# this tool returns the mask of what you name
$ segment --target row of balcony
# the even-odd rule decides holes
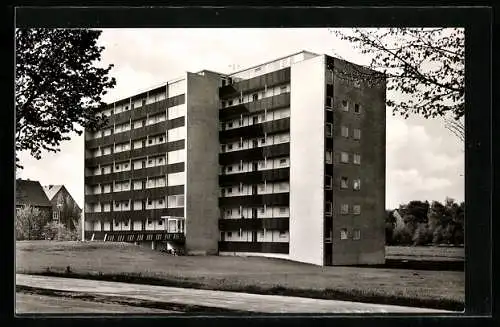
[[[161,133],[165,133],[167,130],[184,126],[185,124],[185,116],[169,120],[163,121],[155,124],[149,125],[139,128],[133,129],[126,131],[115,134],[114,133],[110,135],[95,139],[85,140],[85,147],[90,150],[99,147],[99,146],[104,147],[116,144],[142,139],[149,135],[156,135]]]
[[[171,142],[167,142],[155,145],[138,148],[96,157],[86,158],[85,161],[85,168],[95,167],[99,165],[111,165],[117,162],[154,155],[156,155],[170,151],[180,150],[185,148],[185,139]]]
[[[282,168],[256,171],[241,173],[237,173],[219,176],[219,186],[229,186],[241,183],[244,184],[257,184],[261,183],[265,181],[270,182],[284,181],[289,180],[290,172],[289,166],[286,168]]]
[[[264,229],[269,230],[278,230],[285,231],[289,229],[289,218],[256,218],[252,219],[219,219],[219,231],[232,231],[241,229],[246,230],[259,231]]]
[[[266,205],[285,206],[289,206],[289,192],[282,193],[262,194],[245,195],[241,196],[223,197],[219,197],[219,206],[222,207],[248,206],[262,206]]]
[[[291,106],[290,105],[290,92],[282,93],[282,94],[265,98],[255,101],[246,103],[238,104],[229,107],[221,108],[219,111],[219,119],[223,121],[234,118],[253,113],[264,111],[265,109],[272,110]]]
[[[181,94],[170,98],[136,108],[129,110],[116,114],[114,114],[109,117],[107,125],[103,129],[111,127],[115,124],[122,124],[127,122],[131,120],[136,120],[145,118],[149,115],[154,115],[163,112],[167,110],[167,108],[177,106],[185,103],[185,94]]]
[[[143,179],[147,177],[153,177],[160,176],[172,173],[176,173],[185,171],[185,164],[182,162],[173,164],[144,168],[135,170],[133,169],[125,171],[115,172],[108,174],[94,175],[85,177],[85,185],[93,185],[113,182],[114,181],[119,181],[139,179]]]
[[[220,252],[242,252],[265,253],[270,253],[289,254],[289,242],[235,242],[221,241],[218,243]]]
[[[220,131],[219,136],[220,143],[227,143],[233,140],[241,139],[239,137],[243,137],[246,139],[261,137],[266,134],[289,131],[290,129],[290,118],[288,117],[282,119],[260,123],[260,124],[251,125],[233,129]]]
[[[112,212],[103,212],[85,213],[85,221],[94,221],[98,220],[105,221],[112,221],[113,219],[116,221],[128,221],[129,219],[133,221],[146,220],[159,220],[163,216],[167,216],[184,217],[184,207],[180,207],[178,208],[170,208],[152,209],[132,211]]]
[[[265,74],[249,79],[245,80],[221,87],[219,89],[219,95],[220,99],[228,99],[233,98],[238,96],[242,93],[250,93],[259,90],[264,89],[267,85],[267,87],[271,87],[282,84],[289,83],[291,79],[291,71],[289,67],[283,69],[272,72]]]
[[[139,200],[152,199],[159,198],[171,195],[177,195],[184,194],[184,185],[176,185],[174,186],[169,186],[126,191],[105,193],[88,195],[85,195],[85,203],[101,203],[113,201],[123,201],[131,199],[135,200]]]
[[[273,145],[253,148],[235,151],[227,152],[219,154],[219,165],[228,165],[234,163],[240,162],[242,160],[246,162],[249,161],[254,161],[261,160],[265,158],[274,158],[278,157],[287,156],[290,154],[290,143],[284,143]]]

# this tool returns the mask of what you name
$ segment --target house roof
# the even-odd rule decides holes
[[[43,186],[43,189],[49,200],[51,201],[53,198],[57,193],[63,186],[64,185],[46,185],[48,186]]]
[[[29,204],[33,206],[44,207],[51,207],[51,204],[41,185],[38,181],[34,181],[18,179],[16,181],[16,205],[20,205]]]

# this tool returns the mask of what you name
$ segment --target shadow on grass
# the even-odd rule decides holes
[[[48,269],[44,272],[36,273],[36,275],[110,281],[138,284],[198,289],[249,293],[267,295],[276,295],[300,297],[330,300],[337,300],[390,305],[406,306],[453,311],[463,311],[465,303],[449,299],[430,299],[392,295],[378,294],[370,290],[342,290],[328,289],[320,290],[292,288],[280,286],[269,287],[252,285],[214,285],[207,281],[207,283],[201,283],[174,278],[163,277],[163,278],[143,276],[139,273],[116,274],[90,273],[59,272]]]

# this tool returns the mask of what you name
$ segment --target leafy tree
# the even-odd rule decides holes
[[[393,214],[393,210],[386,210],[385,225],[385,230],[386,244],[388,245],[392,245],[393,243],[393,236],[396,223],[396,219]]]
[[[105,117],[99,112],[103,105],[102,96],[117,83],[115,79],[107,76],[113,65],[103,68],[95,66],[101,59],[101,53],[104,48],[97,45],[97,40],[102,31],[84,29],[16,29],[16,92],[15,96],[16,106],[16,152],[26,150],[36,159],[40,159],[42,150],[57,152],[61,141],[70,139],[67,134],[74,131],[80,136],[82,132],[79,126],[92,130],[103,126],[106,122]],[[21,168],[18,157],[16,156],[17,166]]]
[[[363,54],[371,54],[372,58],[370,64],[371,68],[385,73],[387,80],[387,90],[399,93],[396,97],[388,97],[387,102],[388,107],[393,109],[393,114],[399,113],[406,118],[411,114],[422,115],[426,118],[444,116],[460,122],[455,124],[448,124],[448,128],[459,137],[464,134],[463,125],[460,121],[465,112],[465,77],[464,73],[465,61],[465,40],[464,29],[458,28],[404,28],[364,29],[356,28],[354,29],[333,29],[332,32],[341,39],[348,41]],[[360,70],[349,73],[361,78],[371,80],[376,79],[378,75],[368,75]]]
[[[18,209],[16,215],[16,240],[37,240],[42,239],[43,230],[43,226],[49,221],[50,217],[45,213],[36,208],[29,205],[27,205]]]
[[[408,227],[409,226],[403,225],[396,225],[393,232],[393,244],[404,245],[410,245],[412,244],[412,240],[413,234]]]
[[[414,245],[426,245],[432,242],[433,238],[433,235],[431,230],[428,226],[427,224],[421,223],[419,223],[414,233],[413,238]]]

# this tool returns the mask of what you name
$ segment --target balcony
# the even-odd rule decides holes
[[[248,114],[262,111],[266,109],[270,110],[282,108],[290,106],[290,92],[278,95],[265,98],[256,101],[240,104],[234,105],[229,107],[223,108],[219,110],[219,120],[226,120],[238,117],[243,114],[249,115]]]
[[[261,137],[266,133],[269,134],[273,133],[289,131],[290,129],[290,117],[272,121],[265,122],[258,124],[220,131],[219,136],[220,143],[226,143],[232,140],[238,139],[243,136],[245,139]]]
[[[135,170],[131,170],[101,175],[87,176],[85,178],[85,185],[94,185],[104,183],[109,183],[115,181],[119,181],[132,179],[142,179],[148,177],[158,176],[173,173],[181,172],[185,171],[184,163],[177,163],[173,164],[146,168]]]
[[[166,208],[128,211],[112,212],[107,212],[85,213],[85,221],[94,221],[98,220],[105,221],[112,221],[113,219],[116,221],[128,221],[129,219],[133,221],[144,220],[148,219],[153,220],[159,220],[163,216],[167,216],[184,217],[184,207],[180,207],[178,208]]]
[[[145,118],[149,115],[153,115],[162,112],[166,112],[167,108],[179,105],[185,103],[185,93],[177,96],[163,100],[133,109],[122,112],[117,114],[111,115],[107,125],[102,128],[107,128],[111,127],[115,124],[120,124],[125,123],[131,120],[136,120]]]
[[[289,242],[229,242],[219,241],[219,252],[243,252],[266,253],[274,253],[289,254]]]
[[[221,197],[219,199],[219,206],[223,207],[244,206],[262,206],[266,205],[287,206],[289,205],[289,192],[282,193],[265,194],[245,195],[241,196]]]
[[[119,133],[106,136],[101,138],[93,139],[85,141],[85,145],[86,149],[94,149],[99,146],[104,147],[109,146],[115,144],[142,139],[149,135],[154,135],[164,133],[169,129],[185,126],[185,116],[174,119],[153,124]]]
[[[253,230],[251,231],[267,229],[268,230],[278,230],[285,231],[289,229],[289,218],[249,218],[245,219],[219,219],[219,231],[233,231],[241,229],[244,230]]]
[[[141,230],[143,231],[85,231],[85,240],[92,240],[92,236],[94,241],[104,241],[105,236],[107,242],[125,242],[148,241],[171,241],[181,243],[181,244],[185,242],[185,237],[184,233],[170,233],[166,231],[147,231]]]
[[[282,84],[289,83],[291,78],[291,71],[289,67],[283,69],[258,76],[229,85],[219,88],[219,97],[222,99],[228,99],[232,98],[237,97],[242,93],[251,93],[251,92],[263,89],[267,86],[268,87],[273,87]]]
[[[134,190],[114,192],[97,194],[89,195],[85,195],[85,203],[94,203],[116,201],[120,201],[132,199],[133,200],[144,200],[150,198],[155,198],[164,197],[169,195],[173,195],[184,194],[184,185],[178,185],[174,186],[160,187],[153,188]]]
[[[266,181],[270,182],[277,181],[284,181],[289,180],[289,174],[290,170],[287,166],[287,168],[282,168],[266,170],[248,172],[236,174],[220,175],[219,178],[219,186],[229,186],[241,183],[246,184],[257,184]]]
[[[185,148],[185,139],[181,140],[170,142],[149,146],[139,148],[101,156],[92,158],[85,159],[85,167],[95,167],[99,165],[110,165],[116,162],[132,159],[145,157],[147,156],[154,155],[163,154],[169,151],[181,150]]]
[[[261,147],[247,149],[236,151],[227,152],[219,154],[219,164],[226,165],[240,162],[242,160],[246,162],[251,161],[261,160],[265,158],[272,158],[285,156],[289,156],[290,152],[290,143],[283,143],[279,144]]]

